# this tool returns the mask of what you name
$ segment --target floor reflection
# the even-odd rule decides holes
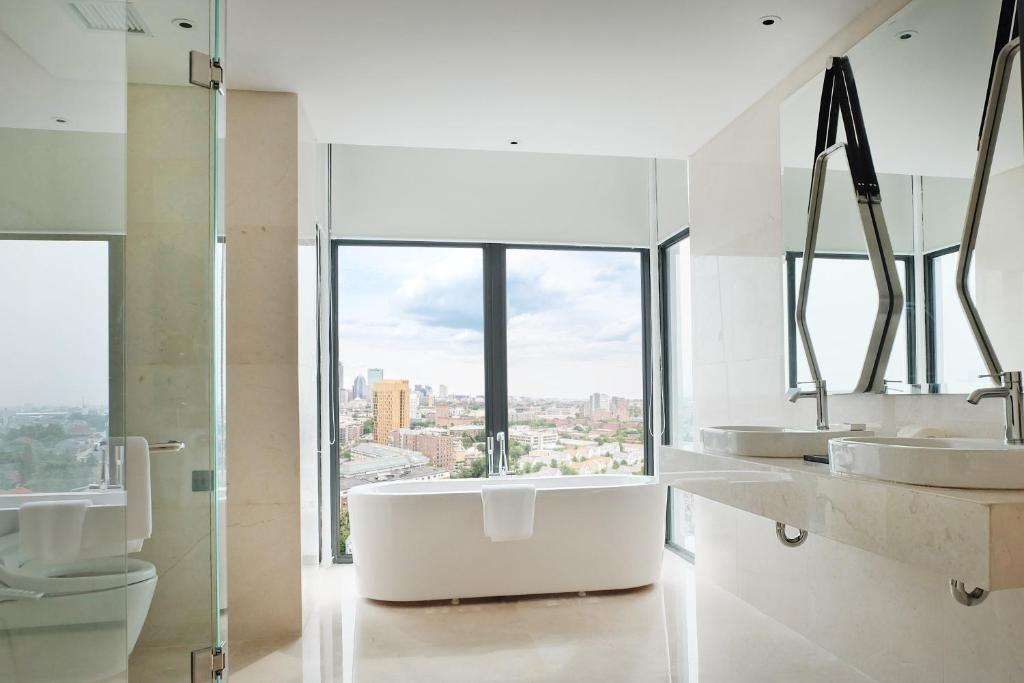
[[[731,682],[736,681],[870,681],[810,642],[713,585],[697,582],[691,565],[667,552],[660,583],[641,590],[585,595],[470,601],[459,604],[396,605],[372,602],[355,596],[354,570],[348,565],[317,570],[317,606],[300,640],[284,643],[231,643],[231,680],[235,683],[275,682],[338,683],[537,681],[599,681],[636,683],[671,681]]]

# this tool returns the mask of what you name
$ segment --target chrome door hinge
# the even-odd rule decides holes
[[[189,54],[189,80],[191,84],[206,88],[220,91],[223,84],[223,69],[219,59],[214,59],[204,53],[192,50]]]
[[[191,656],[191,683],[208,683],[212,681],[221,680],[226,669],[227,665],[226,653],[223,648],[218,646],[192,651]]]

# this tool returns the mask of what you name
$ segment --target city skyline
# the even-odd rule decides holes
[[[440,387],[446,387],[448,397],[460,397],[483,398],[485,393],[465,392],[454,390],[451,385],[444,382],[432,383],[404,376],[400,377],[390,375],[386,368],[381,368],[384,373],[383,380],[406,380],[411,388],[420,385],[428,386],[434,389],[433,395],[437,398],[445,398],[440,395]],[[583,396],[540,396],[528,394],[509,394],[509,398],[522,399],[587,402],[593,394],[600,394],[632,400],[642,400],[644,396],[626,396],[606,391],[596,391],[590,390]],[[366,370],[352,374],[346,369],[346,377],[351,377],[351,381],[339,388],[351,391],[354,383],[361,378],[366,383]],[[380,364],[371,366],[375,368],[380,368]]]

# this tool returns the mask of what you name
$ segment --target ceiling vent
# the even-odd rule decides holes
[[[98,31],[110,31],[125,32],[132,35],[150,35],[150,32],[135,4],[116,1],[93,1],[71,2],[70,7],[87,29]]]

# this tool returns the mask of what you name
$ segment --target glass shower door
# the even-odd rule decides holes
[[[224,428],[224,340],[223,137],[224,97],[211,64],[222,53],[222,4],[215,0],[173,1],[137,5],[152,29],[151,40],[129,40],[127,100],[127,229],[125,256],[125,426],[127,434],[144,436],[150,443],[171,445],[151,456],[153,534],[138,556],[155,565],[159,579],[145,625],[128,661],[130,680],[188,681],[213,679],[219,666],[213,654],[226,640],[226,601],[223,591]]]
[[[193,650],[206,650],[225,641],[219,585],[223,490],[222,273],[219,242],[222,94],[190,84],[189,50],[220,55],[222,6],[218,3],[0,0],[0,257],[0,533],[0,682],[191,681]]]

